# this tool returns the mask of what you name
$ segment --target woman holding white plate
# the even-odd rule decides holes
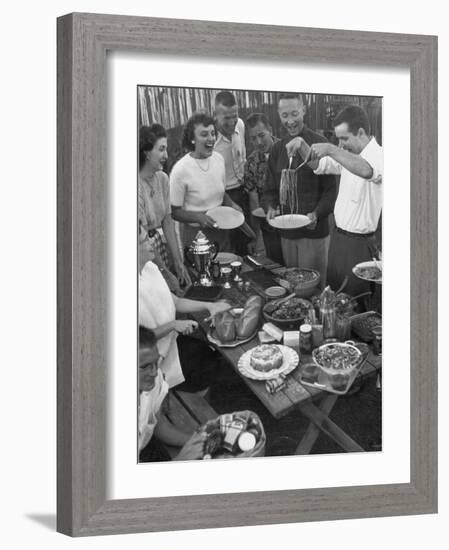
[[[173,219],[182,223],[181,231],[184,245],[190,245],[200,229],[205,233],[208,239],[218,243],[220,251],[230,251],[229,229],[219,229],[219,224],[207,213],[218,206],[229,206],[241,213],[240,207],[233,202],[225,192],[225,168],[223,156],[213,150],[216,139],[216,132],[213,118],[206,113],[200,112],[192,115],[187,122],[183,132],[182,147],[189,151],[174,166],[170,175],[170,194]]]

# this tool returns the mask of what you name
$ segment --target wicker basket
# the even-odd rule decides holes
[[[237,458],[260,457],[265,455],[266,436],[262,422],[256,413],[247,410],[245,411],[241,411],[230,413],[234,419],[236,417],[246,420],[247,422],[251,419],[257,422],[260,431],[260,435],[255,447],[249,451],[241,452],[236,454],[232,454],[228,452],[219,453],[214,456],[213,459],[222,458]],[[201,427],[199,431],[209,433],[218,428],[220,428],[220,416],[215,419],[209,421]]]

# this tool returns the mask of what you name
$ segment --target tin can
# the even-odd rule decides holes
[[[241,433],[245,431],[246,427],[245,423],[239,420],[233,420],[231,424],[228,426],[223,442],[223,446],[227,451],[233,452],[236,445],[239,437]]]

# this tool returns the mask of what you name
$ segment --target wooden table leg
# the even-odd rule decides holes
[[[300,442],[295,452],[296,455],[309,454],[311,451],[320,433],[320,428],[311,422]],[[328,394],[320,401],[319,409],[327,416],[330,414],[339,396],[335,394]]]
[[[311,420],[321,431],[327,435],[343,448],[346,452],[364,452],[364,449],[351,438],[339,427],[321,410],[311,402],[309,401],[301,404],[300,407],[301,412]]]

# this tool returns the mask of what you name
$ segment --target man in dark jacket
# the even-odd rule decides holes
[[[263,192],[262,203],[267,214],[267,221],[280,213],[286,214],[290,213],[307,215],[311,223],[299,229],[281,229],[282,252],[285,264],[289,267],[302,267],[315,269],[320,272],[322,286],[325,286],[329,243],[329,229],[328,216],[333,211],[336,197],[335,177],[331,175],[316,175],[310,167],[306,165],[297,171],[293,181],[293,188],[289,190],[290,198],[281,204],[280,189],[282,170],[288,168],[290,159],[287,154],[286,145],[296,136],[302,137],[309,145],[328,141],[323,136],[306,127],[303,120],[305,109],[302,96],[298,94],[280,94],[278,104],[278,114],[287,134],[283,139],[273,145],[268,162],[267,176]],[[291,168],[295,169],[302,161],[299,155],[292,158]],[[291,201],[292,192],[297,200]]]

